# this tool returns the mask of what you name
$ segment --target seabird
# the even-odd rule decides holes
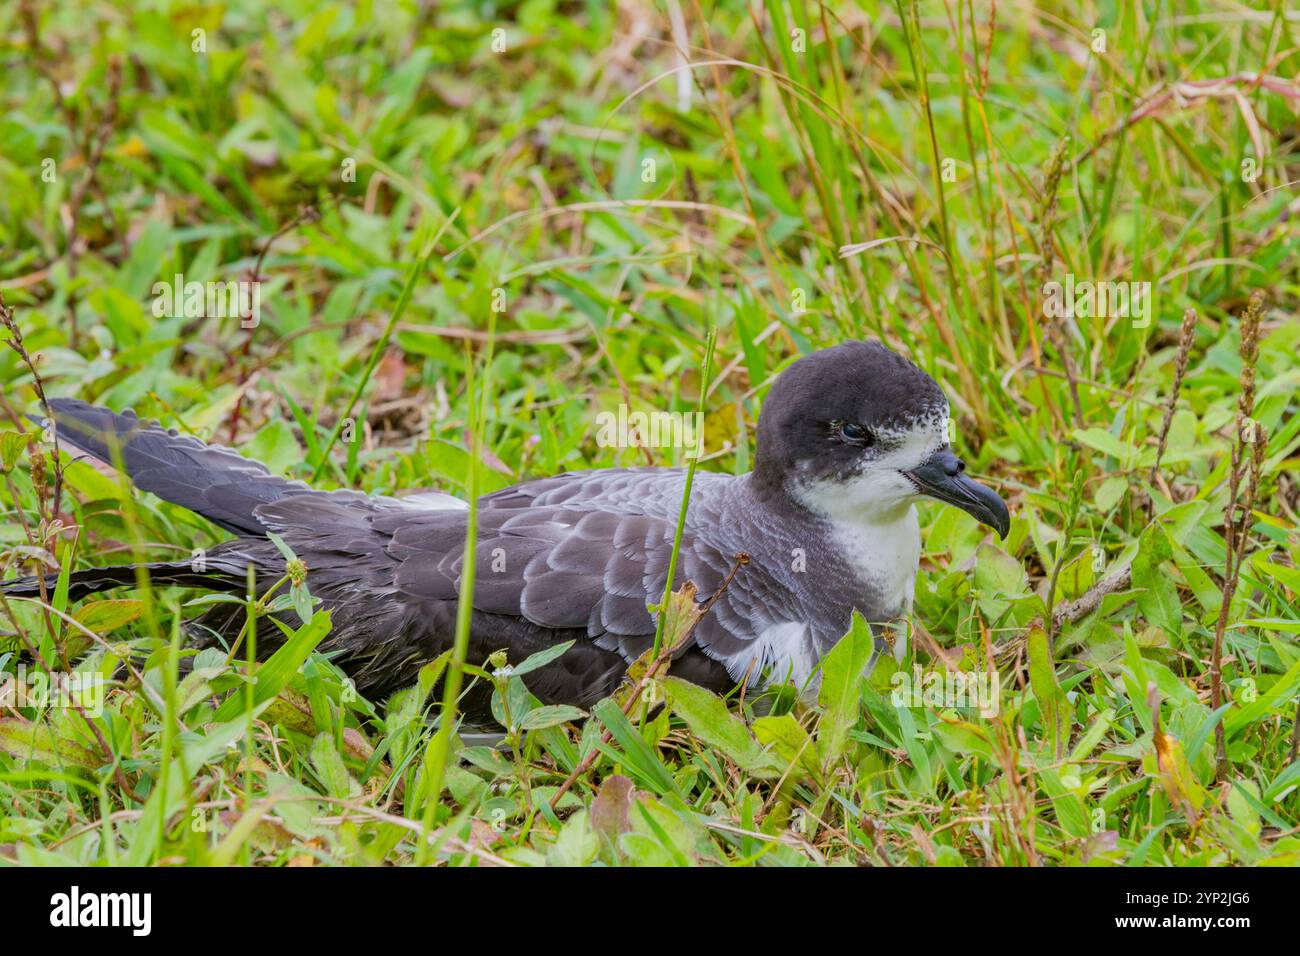
[[[754,470],[744,475],[697,472],[689,502],[674,587],[692,581],[701,603],[718,593],[671,672],[720,692],[747,678],[752,688],[788,679],[805,689],[815,686],[819,660],[849,628],[855,609],[877,628],[877,655],[885,649],[880,627],[910,612],[921,550],[915,503],[925,495],[961,508],[1005,537],[1011,519],[999,495],[969,478],[948,442],[949,403],[933,379],[906,359],[875,341],[852,341],[802,357],[777,377],[759,415]],[[201,571],[188,561],[147,564],[153,582],[241,593],[251,564],[262,587],[284,575],[285,559],[266,533],[275,532],[307,564],[309,590],[332,614],[333,628],[320,646],[372,700],[414,683],[420,667],[452,646],[467,521],[465,504],[450,496],[378,497],[354,491],[319,491],[283,478],[233,451],[77,400],[51,400],[59,440],[105,462],[120,460],[135,486],[199,514],[237,537],[208,549]],[[630,664],[652,645],[657,620],[648,607],[662,601],[686,474],[681,468],[637,467],[573,472],[515,485],[480,498],[469,661],[480,664],[501,648],[514,663],[560,642],[575,641],[567,652],[527,677],[528,688],[543,702],[588,706],[615,691]],[[197,645],[232,641],[244,622],[241,606],[219,603],[186,627]],[[70,598],[137,581],[134,566],[79,570],[71,575]],[[470,694],[463,706],[470,725],[491,726],[487,694]],[[38,594],[35,577],[5,582],[10,595]],[[268,653],[283,635],[265,625],[256,646]]]

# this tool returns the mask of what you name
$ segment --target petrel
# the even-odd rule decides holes
[[[785,680],[815,688],[818,661],[849,628],[855,610],[874,626],[896,621],[910,612],[921,547],[915,502],[926,496],[957,506],[1006,537],[1010,512],[996,493],[966,476],[964,462],[948,447],[948,402],[933,378],[878,341],[851,341],[797,359],[775,381],[759,415],[754,469],[745,475],[697,472],[687,509],[673,588],[691,581],[701,604],[714,599],[671,672],[719,692],[747,679],[751,688]],[[283,576],[286,561],[267,532],[275,533],[306,563],[308,589],[332,614],[333,628],[320,646],[372,700],[415,682],[419,668],[453,645],[468,511],[452,496],[379,497],[348,490],[323,492],[283,478],[233,451],[74,399],[49,402],[61,442],[106,462],[120,461],[137,487],[199,514],[236,536],[206,552],[202,571],[185,561],[146,564],[153,582],[241,592],[251,565],[261,588]],[[468,660],[479,664],[502,648],[513,663],[561,642],[575,642],[563,655],[528,676],[528,688],[543,702],[588,706],[615,691],[630,664],[652,646],[667,577],[687,472],[679,468],[637,467],[572,472],[515,485],[479,498],[475,577]],[[219,603],[186,627],[197,645],[233,641],[245,621],[241,606]],[[134,565],[85,569],[71,574],[70,598],[137,581]],[[471,695],[463,704],[470,724],[491,725],[487,694]],[[267,621],[258,633],[257,648],[268,653],[283,635]],[[10,595],[38,594],[36,578],[6,582]],[[877,655],[886,646],[877,626]]]

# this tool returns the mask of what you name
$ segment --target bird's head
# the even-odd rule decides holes
[[[768,491],[783,491],[802,505],[825,516],[843,520],[890,521],[918,499],[924,495],[957,506],[1005,537],[1011,519],[1006,505],[995,492],[965,475],[965,463],[950,450],[948,435],[949,407],[943,392],[930,376],[879,342],[852,341],[811,354],[795,362],[779,376],[766,399],[758,425],[755,479]]]

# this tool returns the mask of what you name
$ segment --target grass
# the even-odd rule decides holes
[[[65,582],[39,604],[9,600],[0,610],[0,670],[38,683],[47,671],[98,674],[109,683],[101,714],[29,701],[0,712],[0,858],[26,864],[580,864],[1295,865],[1300,859],[1297,451],[1300,359],[1294,182],[1300,179],[1297,18],[1280,3],[1011,4],[893,3],[465,3],[40,3],[22,0],[0,10],[7,69],[0,134],[0,290],[38,375],[15,349],[0,349],[3,574],[187,556],[222,537],[204,521],[54,454],[23,414],[39,409],[38,384],[232,445],[287,475],[376,492],[430,486],[465,497],[564,470],[645,463],[644,450],[599,447],[592,421],[602,408],[706,412],[707,469],[745,472],[766,385],[795,356],[852,337],[882,337],[936,376],[952,400],[957,451],[1012,502],[1012,533],[1000,544],[959,511],[926,506],[913,643],[900,674],[942,674],[947,666],[999,676],[999,712],[894,704],[892,666],[858,677],[869,642],[859,624],[828,658],[816,707],[781,694],[764,714],[655,671],[637,686],[660,710],[607,700],[589,717],[535,705],[523,660],[463,667],[463,681],[490,681],[510,737],[501,751],[463,744],[435,687],[460,660],[430,661],[416,685],[388,700],[366,701],[314,648],[330,624],[294,575],[243,613],[277,617],[290,639],[268,662],[205,650],[181,679],[182,632],[201,593],[153,588],[69,602]],[[260,323],[155,315],[155,282],[262,278]],[[1048,316],[1045,282],[1150,282],[1150,316]],[[681,449],[655,449],[655,464],[687,464]]]

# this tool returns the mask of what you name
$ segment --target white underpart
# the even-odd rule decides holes
[[[727,670],[735,680],[741,680],[749,676],[750,680],[758,684],[790,680],[796,687],[804,688],[817,665],[818,660],[808,639],[806,623],[798,622],[786,622],[772,625],[760,632],[756,638],[746,644],[745,650],[726,660]]]

